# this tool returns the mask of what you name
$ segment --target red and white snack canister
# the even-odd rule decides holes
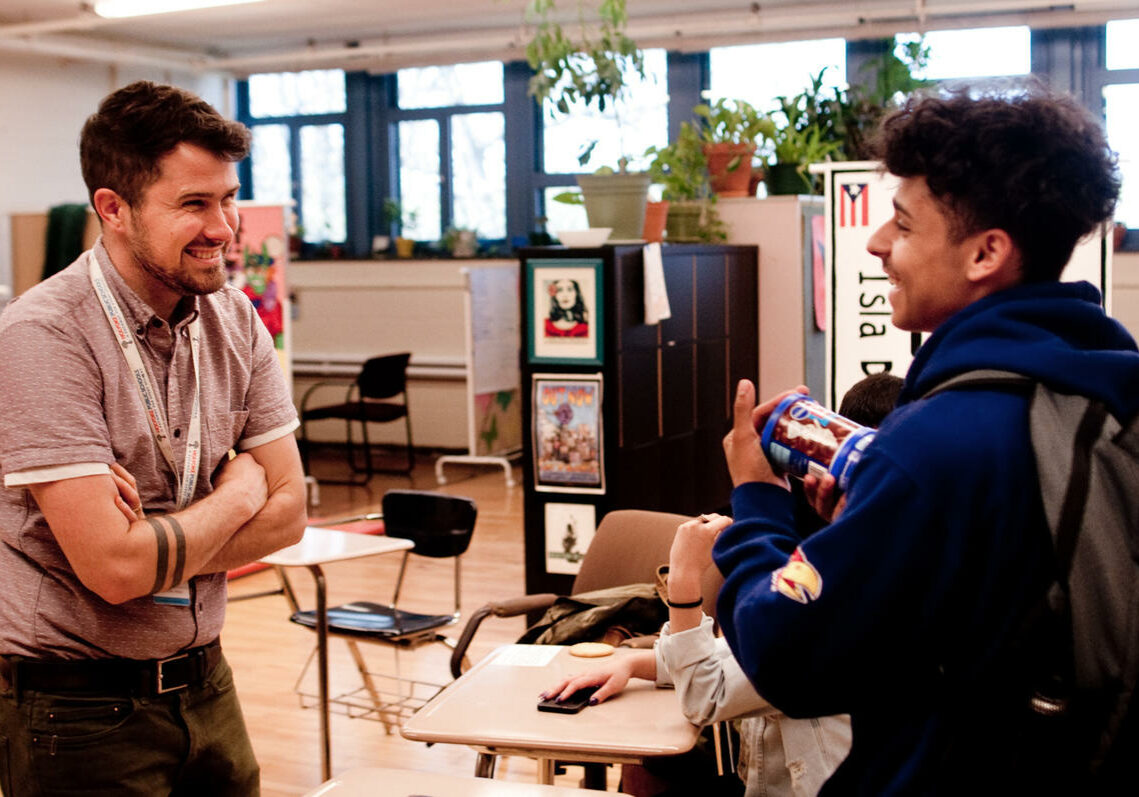
[[[817,475],[828,472],[835,478],[838,489],[845,491],[849,483],[850,474],[874,436],[876,430],[858,424],[826,408],[805,394],[794,393],[782,400],[769,417],[761,433],[761,446],[772,466],[782,472],[801,478],[812,472]]]

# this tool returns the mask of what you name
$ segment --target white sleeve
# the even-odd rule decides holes
[[[778,711],[759,695],[741,670],[725,640],[714,636],[712,619],[705,614],[698,627],[673,634],[666,622],[656,647],[658,684],[665,685],[670,681],[675,685],[685,717],[695,724],[704,725],[721,720],[743,716],[774,713]]]

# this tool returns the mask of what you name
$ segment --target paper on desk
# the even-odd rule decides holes
[[[499,650],[490,663],[496,665],[544,667],[558,654],[560,648],[556,646],[542,645],[508,645]]]
[[[643,248],[644,284],[644,323],[650,325],[671,317],[671,311],[666,289],[661,252],[660,242],[648,243]]]

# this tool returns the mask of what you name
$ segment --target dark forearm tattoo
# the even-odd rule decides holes
[[[148,517],[147,520],[154,530],[156,536],[157,548],[156,579],[150,593],[156,593],[162,590],[165,585],[168,555],[169,548],[166,529],[156,518]]]
[[[182,580],[186,556],[186,540],[183,530],[177,520],[172,516],[168,516],[164,519],[168,521],[174,534],[175,542],[175,566],[172,581],[172,585],[180,584]]]
[[[146,519],[155,531],[157,545],[156,560],[156,579],[151,592],[156,593],[167,587],[167,573],[170,550],[168,530],[162,520],[169,524],[169,532],[172,532],[174,541],[174,566],[169,586],[178,585],[182,580],[186,557],[186,540],[184,532],[178,521],[173,516],[147,517]]]

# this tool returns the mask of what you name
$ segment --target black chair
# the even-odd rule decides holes
[[[468,549],[477,517],[477,507],[473,500],[430,491],[390,490],[382,498],[382,512],[386,535],[412,540],[414,548],[404,553],[390,604],[367,601],[357,601],[328,608],[328,633],[346,640],[369,697],[365,703],[354,702],[349,695],[331,699],[363,714],[379,715],[390,734],[396,715],[420,706],[427,698],[418,699],[415,694],[417,686],[437,690],[443,686],[401,678],[398,673],[398,650],[438,642],[452,649],[455,643],[440,631],[458,621],[460,617],[461,555]],[[399,607],[399,597],[411,555],[436,559],[451,558],[454,566],[453,587],[454,611],[447,614],[432,614],[412,611]],[[357,645],[360,640],[387,645],[395,648],[397,673],[394,677],[370,672]],[[315,630],[317,621],[316,612],[297,610],[295,600],[289,601],[294,609],[290,619],[294,622]],[[396,695],[385,695],[375,682],[379,677],[397,682]]]
[[[393,423],[401,418],[405,420],[407,443],[407,469],[386,472],[411,473],[414,467],[414,453],[406,386],[406,372],[411,353],[399,353],[367,359],[355,381],[347,383],[344,401],[333,405],[309,407],[309,402],[316,390],[333,385],[344,386],[346,380],[323,380],[310,386],[302,398],[300,408],[301,432],[300,440],[305,472],[310,474],[309,450],[311,445],[307,432],[307,422],[328,419],[344,419],[346,431],[347,460],[352,473],[356,475],[363,474],[363,479],[353,477],[345,480],[321,479],[329,483],[360,485],[368,483],[375,472],[368,433],[368,423]],[[357,463],[355,442],[352,429],[353,422],[359,422],[362,432],[363,465]],[[400,401],[390,401],[397,397],[401,397]]]

